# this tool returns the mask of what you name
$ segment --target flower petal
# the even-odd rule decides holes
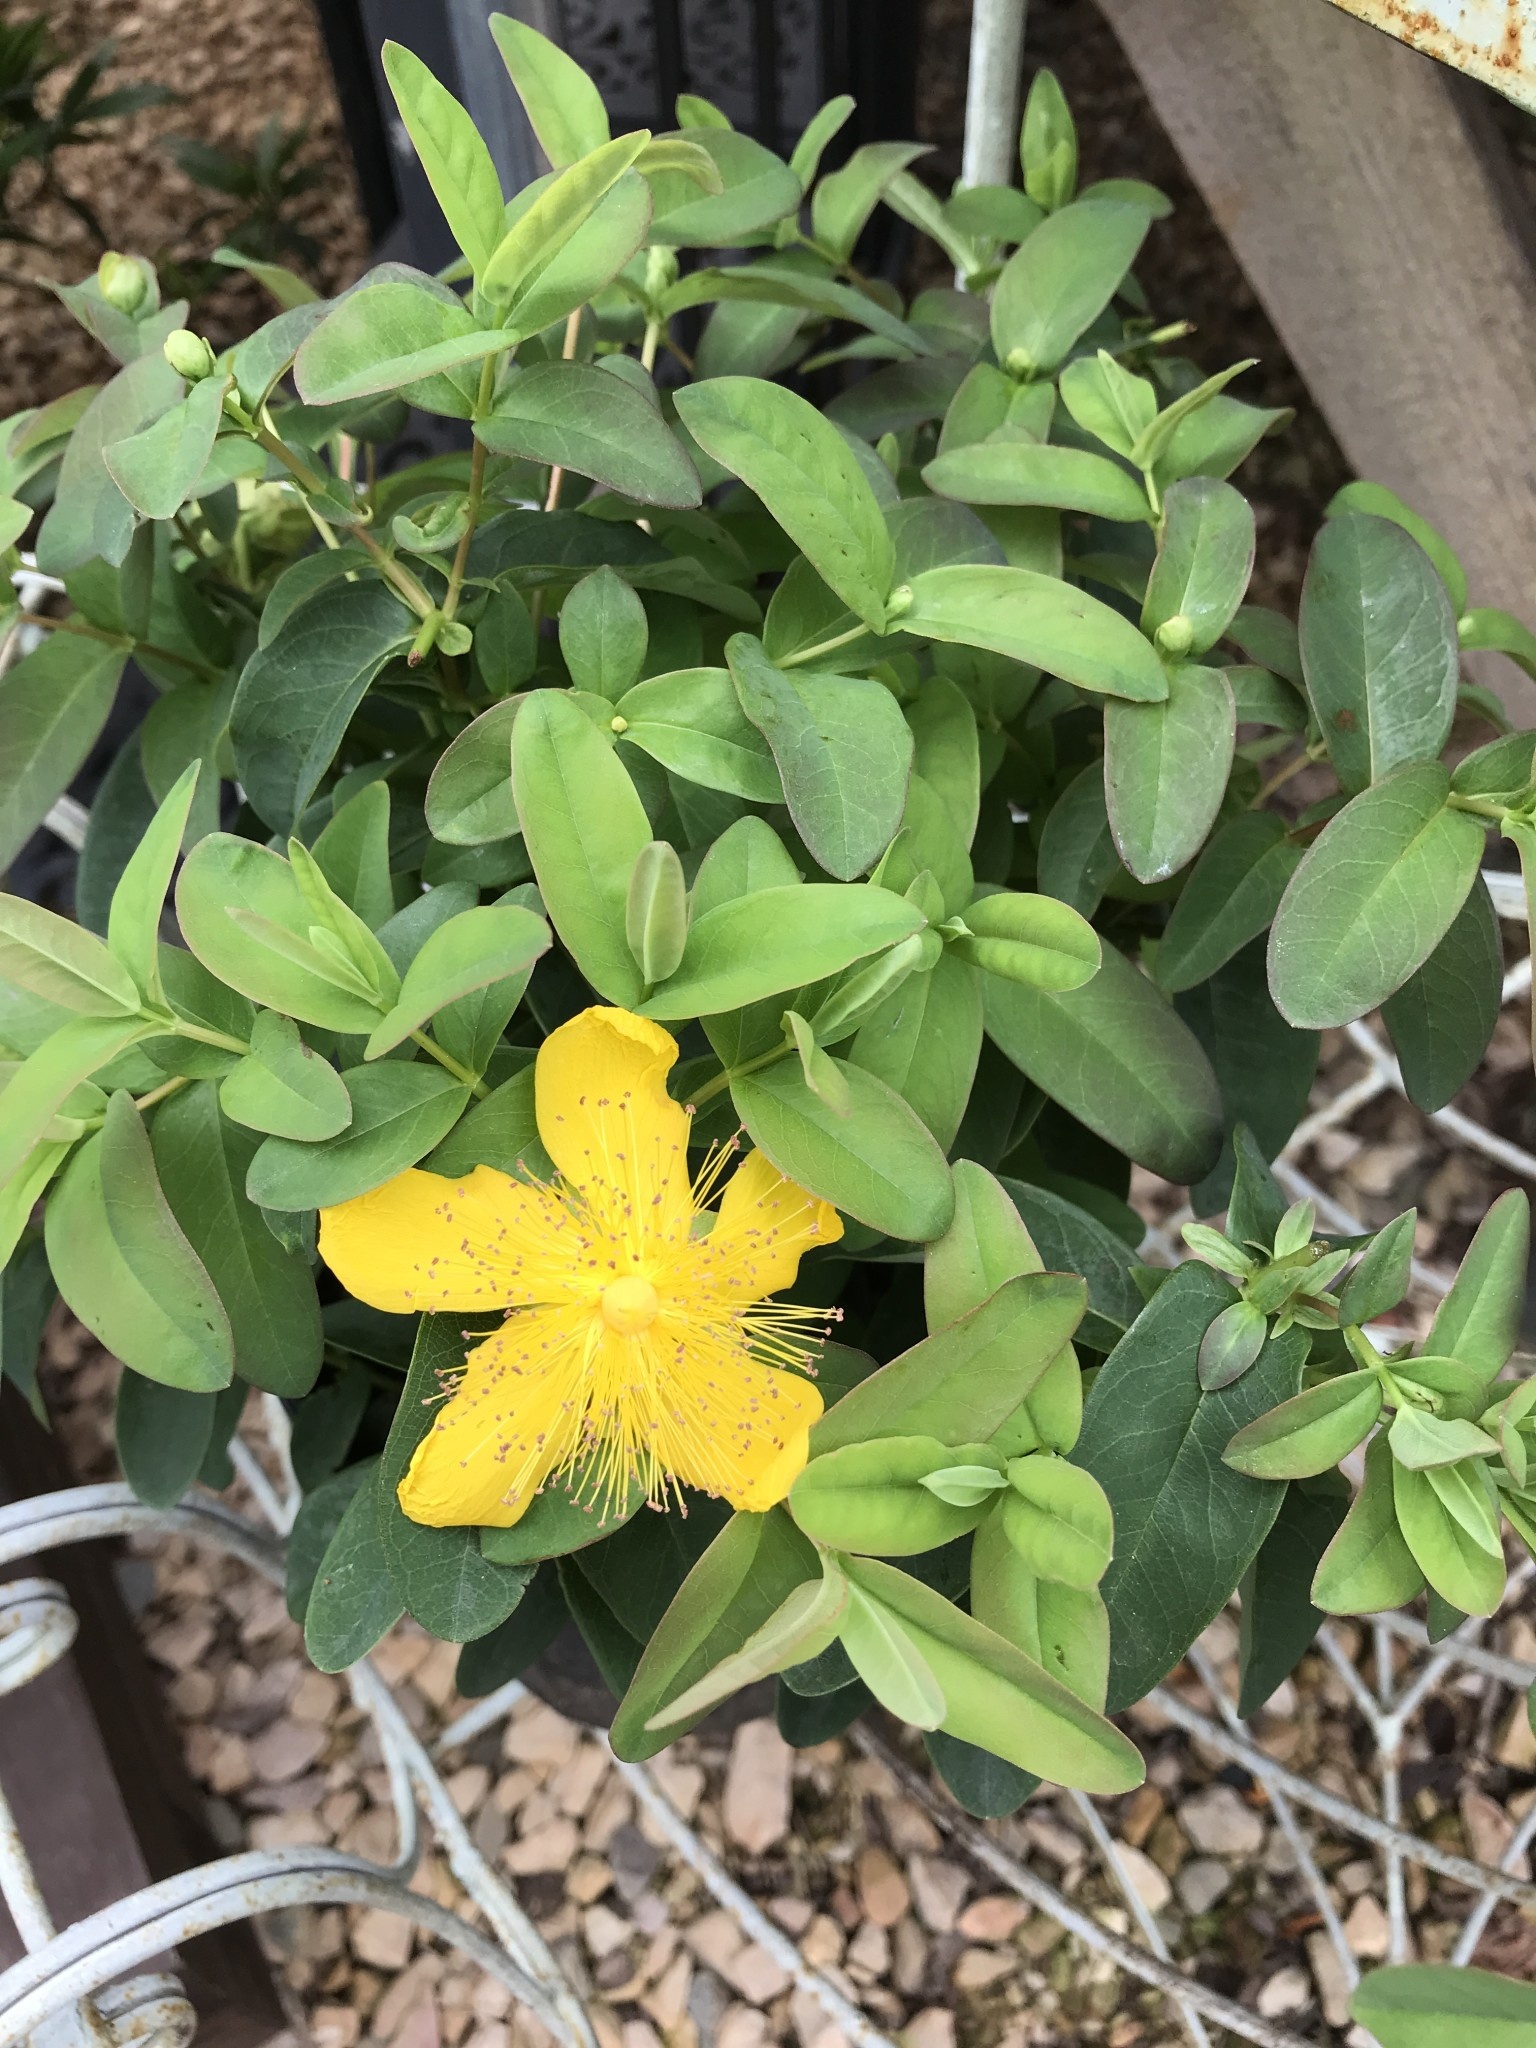
[[[573,1457],[581,1438],[588,1341],[594,1325],[588,1310],[566,1308],[521,1313],[469,1353],[465,1375],[416,1451],[398,1490],[399,1505],[410,1520],[436,1527],[471,1525],[510,1527],[523,1517],[547,1474]]]
[[[596,1222],[639,1258],[643,1249],[685,1240],[692,1211],[687,1156],[690,1122],[687,1111],[666,1094],[666,1076],[678,1056],[677,1042],[656,1024],[619,1009],[594,1006],[558,1028],[543,1043],[536,1061],[536,1112],[541,1137],[559,1173],[586,1196]]]
[[[550,1191],[518,1182],[490,1167],[480,1166],[458,1180],[411,1168],[367,1194],[320,1212],[320,1256],[352,1295],[378,1309],[395,1313],[540,1305],[573,1298],[573,1276],[583,1243],[582,1225]]]
[[[760,1151],[750,1153],[726,1186],[716,1223],[707,1238],[697,1242],[695,1270],[689,1274],[689,1286],[714,1291],[732,1302],[752,1302],[792,1285],[801,1256],[814,1246],[833,1244],[843,1236],[843,1225],[835,1208],[785,1177]]]
[[[733,1507],[762,1511],[783,1498],[806,1461],[809,1429],[823,1411],[822,1395],[808,1379],[761,1363],[742,1344],[711,1341],[681,1318],[674,1324],[664,1314],[645,1339],[654,1378],[658,1424],[654,1438],[659,1461],[681,1483],[724,1497]]]

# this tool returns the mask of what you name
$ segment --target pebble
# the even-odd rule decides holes
[[[298,1722],[287,1718],[274,1722],[249,1742],[250,1763],[258,1778],[269,1784],[277,1784],[296,1778],[318,1759],[329,1741],[329,1728],[318,1724]]]
[[[1168,1906],[1172,1897],[1172,1888],[1166,1875],[1143,1851],[1124,1842],[1116,1844],[1117,1859],[1126,1879],[1139,1901],[1149,1912],[1156,1914]]]
[[[351,1930],[351,1948],[359,1961],[382,1971],[395,1972],[403,1969],[410,1958],[415,1933],[410,1924],[398,1914],[371,1907],[360,1913]]]
[[[1232,1787],[1217,1782],[1181,1804],[1177,1814],[1182,1829],[1199,1851],[1212,1855],[1246,1858],[1257,1856],[1263,1845],[1266,1830],[1260,1814],[1246,1805]]]
[[[929,2006],[918,2012],[898,2036],[902,2048],[956,2048],[955,2015],[946,2008]]]
[[[855,1865],[857,1896],[864,1917],[880,1928],[890,1928],[905,1916],[911,1907],[912,1897],[905,1877],[887,1850],[878,1846],[870,1846],[860,1852]]]
[[[733,1736],[722,1803],[722,1818],[728,1836],[747,1852],[761,1855],[788,1834],[791,1816],[793,1752],[772,1720],[760,1719],[742,1723]]]
[[[1382,1960],[1388,1954],[1391,1943],[1390,1924],[1384,1910],[1374,1897],[1367,1893],[1357,1899],[1344,1924],[1344,1933],[1351,1949],[1357,1957],[1368,1960]]]
[[[570,1819],[562,1817],[553,1820],[513,1843],[503,1853],[503,1864],[514,1875],[563,1872],[573,1861],[581,1844],[577,1831]]]
[[[1260,1988],[1255,2003],[1260,2017],[1275,2019],[1300,2014],[1311,2002],[1311,1987],[1307,1974],[1299,1965],[1288,1965],[1269,1978]]]
[[[926,1855],[913,1855],[908,1863],[907,1871],[913,1903],[920,1921],[931,1933],[944,1934],[953,1930],[970,1888],[970,1880],[965,1870],[956,1864]]]
[[[845,1965],[850,1975],[865,1985],[877,1984],[889,1971],[891,1960],[891,1941],[886,1929],[874,1921],[866,1921],[853,1937],[846,1952]]]
[[[957,1960],[952,1975],[952,1980],[957,1990],[968,1991],[981,1989],[993,1983],[1016,1968],[1016,1958],[1002,1951],[982,1948],[972,1948],[964,1951]]]
[[[1306,1950],[1326,2023],[1335,2030],[1349,2026],[1352,1991],[1340,1960],[1326,1931],[1318,1928],[1306,1937]]]
[[[1469,1788],[1461,1795],[1460,1810],[1470,1852],[1476,1860],[1488,1866],[1499,1866],[1514,1834],[1514,1825],[1505,1810],[1483,1792]],[[1523,1879],[1530,1878],[1530,1857],[1523,1851],[1510,1867],[1514,1874]]]
[[[1010,1894],[993,1894],[977,1899],[965,1908],[956,1921],[956,1929],[968,1942],[997,1942],[1009,1939],[1028,1917],[1028,1909],[1017,1897]]]
[[[1180,1901],[1189,1914],[1199,1915],[1209,1911],[1228,1891],[1232,1882],[1232,1874],[1222,1862],[1210,1857],[1198,1857],[1189,1860],[1180,1868],[1174,1881]]]

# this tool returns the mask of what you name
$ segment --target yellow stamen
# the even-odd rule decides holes
[[[610,1329],[624,1336],[637,1336],[653,1324],[659,1312],[660,1303],[656,1288],[644,1276],[632,1275],[610,1284],[601,1295],[600,1307],[603,1320]]]

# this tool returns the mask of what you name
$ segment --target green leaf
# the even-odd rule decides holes
[[[880,1556],[908,1556],[931,1550],[969,1533],[976,1525],[989,1496],[983,1493],[976,1505],[954,1506],[922,1483],[955,1463],[958,1456],[987,1458],[983,1446],[958,1454],[931,1436],[898,1433],[816,1454],[796,1479],[787,1504],[801,1531],[823,1548]],[[992,1456],[988,1475],[1000,1481],[1002,1459]]]
[[[212,1433],[216,1395],[159,1384],[133,1371],[124,1372],[118,1384],[114,1427],[116,1450],[125,1477],[139,1499],[154,1508],[172,1507],[195,1481],[207,1451]]]
[[[371,929],[378,930],[393,917],[396,906],[390,867],[391,794],[389,781],[378,778],[346,796],[344,784],[337,787],[334,813],[311,847],[315,862],[331,889]]]
[[[677,408],[684,425],[710,456],[746,483],[836,594],[874,631],[883,631],[894,568],[894,550],[880,505],[845,439],[810,403],[781,387],[746,378],[727,377],[680,389]]]
[[[1144,487],[1115,461],[1084,450],[1011,439],[981,441],[937,455],[922,471],[923,480],[934,493],[970,504],[1051,507],[1123,522],[1147,522],[1152,516]]]
[[[952,1167],[956,1209],[948,1229],[925,1249],[923,1275],[925,1315],[930,1330],[939,1330],[980,1305],[1009,1279],[1044,1270],[1043,1261],[1007,1188],[981,1165],[962,1158]]]
[[[1048,1271],[1080,1273],[1087,1283],[1089,1308],[1078,1336],[1080,1341],[1107,1353],[1138,1315],[1143,1299],[1131,1277],[1132,1254],[1128,1246],[1099,1220],[1056,1192],[1005,1177],[1001,1183],[1017,1208]]]
[[[1182,400],[1159,416],[1153,430],[1160,435],[1170,422],[1173,429],[1156,462],[1156,480],[1164,488],[1181,479],[1197,476],[1228,477],[1264,437],[1283,428],[1295,416],[1290,408],[1264,410],[1219,393],[1214,396],[1204,395],[1196,412],[1179,411]],[[1220,376],[1221,383],[1247,365],[1239,364]]]
[[[1006,979],[1041,988],[1061,991],[1079,988],[1093,978],[1101,963],[1102,951],[1097,935],[1077,911],[1049,896],[1002,891],[977,897],[966,909],[962,918],[967,931],[950,942],[959,957]]]
[[[431,1634],[444,1641],[467,1642],[488,1634],[514,1611],[533,1575],[531,1567],[495,1564],[482,1555],[477,1527],[429,1527],[408,1520],[398,1505],[397,1490],[418,1447],[433,1425],[446,1374],[463,1364],[467,1337],[501,1327],[501,1318],[474,1317],[475,1331],[463,1329],[464,1316],[422,1316],[409,1368],[376,1477],[378,1533],[388,1569],[405,1608]]]
[[[7,1192],[6,1233],[23,1228],[32,1205],[63,1155],[63,1150],[39,1150],[57,1111],[80,1084],[150,1033],[153,1028],[134,1018],[74,1017],[46,1036],[10,1076],[0,1095],[0,1187],[12,1182],[12,1177],[25,1170],[29,1192],[25,1203],[13,1211],[9,1207],[14,1188]]]
[[[388,280],[356,287],[342,297],[296,351],[293,379],[305,404],[325,407],[382,392],[394,392],[432,380],[430,390],[436,411],[440,385],[447,387],[450,398],[459,392],[449,375],[516,346],[519,336],[508,328],[481,328],[457,298],[406,280]],[[453,410],[468,418],[473,408],[467,393],[457,397]]]
[[[1481,820],[1446,807],[1450,778],[1437,762],[1405,766],[1357,796],[1332,819],[1302,860],[1278,910],[1268,943],[1270,976],[1276,1004],[1291,1023],[1308,1029],[1344,1024],[1368,1012],[1394,993],[1428,958],[1454,921],[1472,885],[1485,840]]]
[[[1387,1432],[1395,1464],[1415,1471],[1430,1471],[1459,1463],[1463,1459],[1482,1457],[1497,1450],[1497,1441],[1468,1420],[1454,1416],[1436,1417],[1413,1407],[1400,1407]]]
[[[1012,1645],[910,1575],[872,1559],[848,1559],[847,1572],[856,1590],[909,1638],[936,1681],[944,1703],[943,1731],[974,1743],[1057,1782],[1096,1792],[1131,1789],[1145,1774],[1141,1756],[1127,1738]]]
[[[1452,2048],[1468,2035],[1468,2022],[1474,2022],[1477,2039],[1488,2048],[1522,2048],[1536,2022],[1536,1986],[1476,1968],[1431,1964],[1408,1964],[1370,1971],[1355,1992],[1350,2015],[1385,2048]]]
[[[943,1721],[948,1710],[945,1694],[920,1644],[898,1616],[892,1614],[883,1602],[851,1584],[841,1622],[840,1639],[854,1669],[875,1700],[891,1714],[917,1728],[932,1731]]]
[[[427,825],[435,837],[451,845],[482,845],[517,836],[520,828],[511,781],[511,735],[525,698],[516,696],[491,706],[455,737],[437,761],[428,784],[425,807]],[[477,652],[485,629],[483,622],[476,635]]]
[[[1198,1376],[1203,1391],[1215,1391],[1231,1384],[1250,1368],[1258,1356],[1268,1332],[1266,1315],[1249,1301],[1241,1300],[1221,1311],[1208,1328],[1200,1346],[1197,1363]]]
[[[8,867],[84,764],[111,710],[127,656],[127,649],[66,632],[53,632],[0,676],[0,869]]]
[[[1364,513],[1349,512],[1328,521],[1314,540],[1300,607],[1300,645],[1308,692],[1341,784],[1351,793],[1378,782],[1403,765],[1435,761],[1449,736],[1455,708],[1459,663],[1455,615],[1435,567],[1418,543],[1397,522]]]
[[[231,1382],[236,1352],[230,1324],[208,1272],[176,1221],[158,1180],[148,1137],[130,1096],[120,1091],[110,1099],[103,1129],[74,1153],[47,1206],[45,1228],[49,1261],[61,1294],[80,1321],[126,1366],[164,1384],[192,1391],[212,1391]]]
[[[980,784],[980,750],[976,712],[960,687],[947,676],[935,675],[923,681],[915,700],[905,708],[915,741],[914,770],[941,800],[962,845],[968,848],[974,838],[979,812]]]
[[[924,1733],[923,1741],[934,1769],[964,1811],[979,1818],[1002,1818],[1014,1814],[1041,1782],[1037,1773],[1025,1771],[973,1743],[962,1742],[938,1729]]]
[[[1336,1477],[1326,1485],[1292,1485],[1242,1585],[1239,1648],[1239,1712],[1246,1717],[1258,1713],[1309,1648],[1324,1617],[1308,1592],[1321,1558],[1337,1534],[1350,1502],[1348,1483]]]
[[[1328,504],[1325,515],[1330,521],[1345,512],[1363,513],[1393,522],[1404,529],[1428,556],[1445,587],[1454,612],[1459,619],[1466,610],[1468,592],[1466,574],[1453,550],[1438,532],[1385,486],[1361,479],[1352,481],[1338,490]]]
[[[550,271],[614,186],[628,173],[650,138],[643,129],[605,142],[539,185],[526,188],[508,211],[508,227],[479,280],[482,294],[500,307],[514,337],[537,333],[563,310],[541,289]]]
[[[251,1034],[251,1052],[220,1082],[219,1102],[226,1115],[238,1123],[270,1135],[313,1143],[335,1136],[351,1122],[352,1109],[345,1085],[330,1063],[304,1044],[293,1021],[272,1011],[259,1012]]]
[[[1209,1168],[1218,1150],[1223,1115],[1215,1076],[1196,1039],[1150,982],[1113,947],[1105,946],[1098,975],[1077,990],[1055,992],[989,977],[986,986],[986,1030],[1000,1048],[1038,1087],[1127,1156],[1180,1184],[1190,1184]]]
[[[801,201],[800,182],[782,161],[748,135],[710,127],[685,129],[676,137],[658,138],[693,143],[712,160],[721,182],[718,192],[702,194],[693,176],[683,170],[661,171],[650,179],[656,202],[651,240],[661,246],[715,248],[730,246],[797,211]]]
[[[550,1480],[541,1488],[517,1523],[505,1528],[482,1527],[478,1533],[483,1556],[498,1565],[519,1565],[564,1556],[605,1539],[631,1520],[645,1503],[645,1487],[638,1479],[632,1481],[626,1499],[612,1506],[604,1495],[595,1500],[585,1470],[579,1469],[566,1484]]]
[[[705,666],[649,677],[624,693],[614,709],[627,722],[624,739],[687,780],[759,803],[774,804],[784,800],[779,773],[766,740],[744,714],[728,669]]]
[[[122,564],[134,539],[137,517],[104,465],[102,449],[137,432],[179,401],[184,386],[157,347],[126,366],[96,393],[77,420],[62,453],[53,501],[37,537],[37,561],[43,573],[60,575],[94,561]]]
[[[1036,858],[1040,888],[1089,917],[1097,910],[1107,884],[1120,873],[1121,865],[1108,822],[1102,760],[1096,757],[1072,779],[1051,806],[1044,825]]]
[[[292,865],[268,848],[221,832],[202,839],[185,861],[176,888],[177,913],[182,932],[195,956],[217,979],[262,1005],[326,1029],[367,1034],[396,995],[390,964],[370,932],[338,898],[330,898],[326,926],[346,932],[357,950],[346,948],[348,965],[313,943],[309,935],[317,928],[317,914]],[[363,993],[356,957],[370,958],[375,950],[379,996]]]
[[[1314,1575],[1311,1590],[1313,1600],[1325,1612],[1346,1614],[1376,1612],[1407,1605],[1424,1587],[1424,1577],[1398,1526],[1394,1500],[1394,1464],[1385,1434],[1374,1437],[1366,1449],[1364,1482],[1340,1529],[1330,1543]]]
[[[1211,1320],[1234,1296],[1225,1279],[1192,1262],[1175,1269],[1099,1372],[1086,1404],[1082,1434],[1073,1458],[1100,1481],[1115,1512],[1116,1554],[1101,1588],[1111,1619],[1112,1662],[1108,1698],[1112,1712],[1141,1697],[1169,1671],[1231,1595],[1274,1521],[1284,1489],[1231,1471],[1220,1456],[1235,1430],[1295,1390],[1308,1339],[1300,1329],[1270,1341],[1252,1369],[1228,1389],[1202,1394],[1195,1369],[1199,1344]]]
[[[812,195],[812,236],[822,247],[843,260],[850,256],[886,185],[893,176],[926,151],[926,146],[915,143],[888,142],[863,145],[853,151],[845,164],[821,178]]]
[[[287,619],[278,634],[246,663],[229,713],[236,772],[257,814],[277,830],[288,831],[307,806],[334,757],[355,711],[386,662],[407,652],[417,623],[397,598],[377,582],[361,581],[316,593]]]
[[[1142,627],[1150,636],[1179,617],[1191,628],[1186,650],[1198,656],[1224,636],[1243,599],[1252,570],[1255,550],[1254,514],[1250,505],[1233,487],[1214,479],[1201,478],[1175,483],[1166,495],[1159,545],[1142,612]]]
[[[1393,1219],[1375,1236],[1339,1294],[1339,1320],[1341,1326],[1362,1326],[1380,1317],[1401,1302],[1409,1287],[1417,1210],[1409,1209]]]
[[[914,747],[912,734],[893,695],[879,682],[817,672],[803,682],[775,667],[754,637],[737,633],[726,644],[726,656],[742,711],[771,747],[792,820],[813,857],[825,871],[847,882],[870,869],[898,830],[905,807]]]
[[[1031,80],[1019,139],[1019,154],[1028,196],[1047,211],[1056,211],[1071,199],[1077,183],[1078,151],[1076,127],[1064,93],[1053,71],[1042,67]]]
[[[1505,611],[1494,608],[1472,608],[1458,620],[1458,635],[1461,646],[1469,651],[1491,649],[1505,653],[1527,674],[1536,676],[1536,636],[1531,629]]]
[[[141,1000],[126,966],[93,933],[23,898],[0,895],[0,974],[11,983],[81,1015],[117,1017],[138,1012]]]
[[[1113,1514],[1101,1487],[1089,1473],[1057,1456],[1035,1454],[1012,1459],[1008,1467],[1009,1489],[1001,1499],[998,1512],[1009,1543],[1036,1576],[1084,1591],[1095,1589],[1109,1566],[1114,1546]]]
[[[483,1698],[523,1674],[552,1644],[571,1619],[554,1565],[548,1565],[535,1575],[514,1612],[498,1628],[464,1646],[456,1663],[454,1687],[463,1698]]]
[[[560,170],[608,141],[610,129],[600,93],[584,70],[557,44],[523,21],[498,13],[488,17],[491,32],[547,159]]]
[[[1167,669],[1168,695],[1161,703],[1131,703],[1112,698],[1105,706],[1105,775],[1108,815],[1120,857],[1133,875],[1147,884],[1163,880],[1187,864],[1205,842],[1224,799],[1235,747],[1236,715],[1230,688],[1221,669],[1174,662]]]
[[[1141,469],[1161,468],[1164,457],[1180,432],[1217,400],[1217,396],[1234,378],[1253,365],[1256,359],[1245,359],[1204,380],[1200,385],[1177,398],[1140,434],[1132,450],[1132,459]],[[1181,478],[1193,472],[1180,468],[1176,473]]]
[[[169,520],[193,492],[211,454],[221,417],[226,378],[216,373],[193,386],[185,398],[136,434],[103,448],[105,466],[130,506],[149,519]]]
[[[764,1515],[736,1513],[695,1564],[647,1644],[609,1733],[617,1755],[627,1760],[642,1760],[668,1745],[680,1730],[674,1725],[657,1732],[649,1726],[665,1706],[747,1642],[799,1585],[822,1576],[816,1552],[781,1508]]]
[[[1154,970],[1159,985],[1173,995],[1206,980],[1269,926],[1290,879],[1302,859],[1302,848],[1288,837],[1286,820],[1273,812],[1242,811],[1218,827],[1189,874],[1158,945]]]
[[[808,1087],[798,1064],[782,1061],[755,1074],[736,1077],[731,1088],[732,1101],[754,1144],[788,1177],[873,1229],[895,1238],[922,1243],[940,1234],[949,1223],[953,1200],[949,1169],[933,1137],[905,1102],[872,1075],[838,1060],[833,1063],[848,1085],[851,1108],[841,1117]]]
[[[1050,576],[1029,569],[990,565],[964,565],[924,571],[911,579],[912,602],[898,619],[902,630],[931,640],[981,647],[1039,667],[1083,689],[1149,702],[1160,702],[1168,693],[1167,677],[1156,652],[1132,623],[1098,600]]]
[[[322,1360],[322,1332],[314,1279],[307,1258],[282,1249],[244,1189],[259,1141],[221,1117],[214,1084],[204,1081],[182,1089],[156,1112],[152,1134],[154,1164],[170,1211],[212,1279],[233,1335],[235,1367],[242,1380],[283,1398],[296,1398],[310,1392]]]
[[[392,1049],[439,1011],[466,994],[523,976],[552,944],[546,921],[527,908],[501,903],[462,911],[430,934],[406,971],[396,1003],[369,1036],[363,1057],[371,1062]]]
[[[649,627],[643,605],[633,589],[606,564],[585,576],[573,587],[562,604],[559,621],[559,643],[575,688],[605,697],[616,704],[644,672]]]
[[[991,316],[992,341],[1000,364],[1018,351],[1026,371],[1049,371],[1064,360],[1074,344],[1105,309],[1137,255],[1151,219],[1139,206],[1117,201],[1083,200],[1064,207],[1040,224],[1004,266],[993,293]]]
[[[680,858],[668,841],[652,841],[638,856],[628,894],[625,934],[646,986],[664,981],[677,970],[685,949],[688,924],[687,886]]]
[[[981,1304],[929,1336],[867,1378],[828,1410],[812,1428],[812,1454],[816,1457],[845,1445],[889,1435],[927,1435],[953,1447],[978,1444],[992,1437],[1026,1400],[1067,1346],[1082,1316],[1085,1285],[1072,1275],[1033,1272],[1009,1279]]]
[[[981,975],[947,949],[930,971],[906,974],[878,1006],[863,1017],[848,1056],[852,1063],[886,1084],[909,1104],[946,1152],[954,1142],[970,1096],[983,1038]]]
[[[1075,422],[1122,457],[1128,457],[1141,432],[1150,425],[1157,412],[1156,390],[1148,378],[1126,371],[1107,351],[1100,349],[1095,357],[1081,356],[1064,366],[1058,378],[1059,395]]]
[[[555,361],[532,364],[512,378],[498,395],[493,410],[475,422],[475,437],[495,453],[563,467],[642,503],[690,508],[702,502],[697,470],[652,401],[626,381],[588,364]]]
[[[650,822],[626,770],[604,738],[568,695],[542,690],[528,699],[518,722],[513,763],[514,795],[527,846],[550,921],[585,977],[606,1000],[631,1009],[638,1006],[644,987],[626,938],[627,892],[635,861],[652,836]]]
[[[1399,1528],[1417,1566],[1437,1593],[1467,1614],[1489,1615],[1496,1611],[1505,1591],[1506,1573],[1491,1482],[1480,1462],[1416,1471],[1394,1460],[1392,1468],[1393,1494]]]
[[[154,815],[123,871],[110,902],[107,936],[109,950],[127,970],[148,1001],[163,1000],[158,961],[159,924],[198,783],[201,763],[193,763],[186,769]]]
[[[375,1460],[366,1465],[353,1467],[329,1484],[338,1492],[357,1473],[354,1490],[322,1556],[304,1610],[305,1647],[319,1670],[340,1673],[371,1651],[404,1614],[404,1605],[389,1569],[380,1533]]]
[[[554,1171],[538,1135],[534,1094],[534,1070],[531,1063],[491,1092],[489,1096],[475,1103],[424,1163],[430,1170],[451,1178],[463,1177],[479,1164],[488,1164],[511,1175],[524,1163],[541,1178],[549,1178]]]
[[[1253,1420],[1236,1434],[1221,1455],[1233,1470],[1261,1479],[1304,1479],[1332,1469],[1368,1436],[1382,1411],[1382,1386],[1377,1374],[1358,1370],[1317,1384]]]
[[[832,1633],[849,1604],[850,1588],[840,1571],[829,1571],[820,1581],[800,1584],[736,1653],[722,1661],[706,1677],[673,1700],[656,1723],[663,1726],[694,1717],[746,1685],[757,1682],[835,1641]]]
[[[371,1191],[418,1161],[444,1137],[469,1101],[469,1090],[435,1064],[390,1062],[347,1070],[341,1077],[352,1100],[353,1114],[350,1126],[338,1136],[315,1144],[272,1136],[255,1153],[247,1177],[247,1193],[265,1209],[308,1210],[334,1206]]]
[[[732,1010],[827,977],[912,935],[923,927],[922,912],[903,898],[876,886],[821,883],[775,887],[732,898],[693,918],[680,964],[675,974],[638,1007],[642,1014],[668,1021]]]
[[[490,152],[466,110],[411,50],[393,41],[384,42],[382,54],[383,69],[399,112],[451,231],[477,277],[482,274],[502,235],[504,204],[501,187]]]
[[[1509,1189],[1499,1196],[1480,1223],[1451,1289],[1437,1312],[1425,1348],[1428,1353],[1460,1359],[1491,1381],[1503,1368],[1514,1350],[1522,1311],[1530,1242],[1529,1201],[1523,1189]]]

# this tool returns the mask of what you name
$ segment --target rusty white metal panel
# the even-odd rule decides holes
[[[1333,0],[1335,4],[1412,47],[1481,80],[1528,109],[1536,112],[1536,0]]]

